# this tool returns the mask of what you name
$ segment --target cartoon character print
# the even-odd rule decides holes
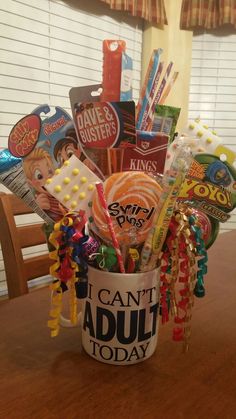
[[[23,164],[23,168],[29,185],[33,188],[35,199],[37,203],[52,219],[56,221],[62,218],[65,212],[63,207],[55,198],[50,195],[44,187],[47,179],[52,177],[54,173],[54,169],[51,157],[48,152],[41,148],[36,148],[24,159]]]

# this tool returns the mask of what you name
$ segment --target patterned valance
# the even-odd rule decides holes
[[[116,10],[123,11],[127,12],[133,16],[140,17],[150,22],[155,23],[161,25],[167,24],[167,19],[165,9],[164,0],[99,0],[104,3],[108,4],[111,9]],[[171,0],[174,1],[176,0]]]
[[[182,0],[182,5],[180,21],[180,29],[189,29],[191,30],[200,28],[207,29],[214,29],[222,26],[228,24],[236,26],[236,0]]]

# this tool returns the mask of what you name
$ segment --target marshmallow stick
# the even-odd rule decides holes
[[[116,252],[116,254],[120,270],[121,273],[125,273],[125,270],[123,260],[121,254],[120,248],[116,237],[112,222],[111,216],[110,216],[106,200],[102,183],[96,183],[96,187],[98,195],[99,200],[105,216],[111,236],[113,245]]]

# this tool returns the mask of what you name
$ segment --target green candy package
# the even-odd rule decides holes
[[[181,108],[172,107],[172,106],[161,105],[157,105],[155,111],[153,124],[152,129],[152,131],[157,132],[162,132],[168,135],[170,138],[169,142],[171,143],[174,139],[174,136],[178,119],[180,114]]]

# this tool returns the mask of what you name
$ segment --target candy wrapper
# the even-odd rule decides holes
[[[123,162],[122,167],[123,171],[144,171],[148,173],[152,173],[154,175],[163,174],[169,138],[167,135],[157,132],[149,132],[141,131],[137,130],[137,144],[135,148],[128,148],[124,149]]]
[[[137,107],[136,120],[136,126],[139,130],[143,129],[143,122],[148,114],[149,104],[152,100],[154,96],[159,80],[163,66],[163,63],[160,63],[160,56],[164,50],[160,49],[161,48],[153,50],[145,77],[144,83],[141,90],[140,96]]]
[[[223,145],[223,141],[217,136],[215,132],[210,131],[208,127],[202,124],[198,121],[190,122],[186,131],[197,137],[190,137],[183,135],[175,139],[168,149],[165,170],[168,170],[176,150],[185,144],[190,148],[194,158],[188,172],[179,197],[180,201],[186,203],[190,208],[194,208],[198,215],[204,234],[203,236],[207,249],[213,244],[219,232],[219,223],[225,223],[230,217],[230,212],[236,207],[236,171],[233,166],[236,160],[236,154],[231,150]]]
[[[42,105],[34,110],[33,113],[20,120],[13,128],[10,133],[8,143],[10,152],[16,157],[22,158],[22,165],[24,172],[25,178],[22,184],[26,184],[25,179],[27,180],[28,186],[37,204],[50,220],[58,220],[65,214],[66,210],[63,205],[59,204],[57,200],[46,191],[45,186],[47,179],[51,177],[56,169],[59,169],[70,156],[74,154],[83,160],[86,165],[86,158],[82,153],[75,135],[75,132],[71,118],[62,108],[56,107],[55,112],[47,105]],[[44,117],[50,113],[51,111],[52,115]]]
[[[163,105],[158,104],[156,107],[154,117],[152,128],[153,131],[160,132],[164,133],[169,136],[169,140],[171,143],[174,139],[174,136],[176,127],[181,109],[179,108]]]
[[[180,144],[184,142],[191,149],[193,156],[203,153],[206,154],[210,154],[218,157],[220,160],[225,161],[231,166],[234,166],[236,159],[236,153],[232,150],[224,145],[223,140],[218,136],[217,136],[216,132],[211,130],[198,119],[193,121],[189,121],[188,125],[183,131],[180,137],[176,138],[173,142],[168,149],[167,157],[165,166],[165,170],[167,170],[171,163],[175,150],[178,146]]]
[[[56,169],[54,176],[46,180],[45,188],[58,202],[65,206],[67,210],[76,211],[84,210],[86,213],[87,218],[88,216],[89,207],[88,204],[92,199],[93,193],[95,190],[95,184],[100,182],[100,180],[89,168],[74,155],[66,162],[61,169]]]
[[[13,156],[9,151],[8,149],[4,149],[0,150],[0,174],[1,174],[9,170],[16,165],[16,164],[21,163],[21,159]]]
[[[131,58],[127,54],[123,52],[122,55],[121,79],[120,88],[120,101],[130,101],[133,99],[132,96],[132,78],[133,62]]]
[[[152,102],[150,103],[149,101],[147,108],[147,109],[142,122],[141,129],[149,131],[153,130],[153,123],[156,106],[159,102],[163,93],[165,87],[167,82],[168,77],[170,76],[171,70],[173,66],[173,62],[170,62],[167,67],[164,75],[160,83],[160,85],[153,95]],[[162,67],[160,62],[160,72],[162,71]]]
[[[21,199],[31,208],[33,212],[37,213],[45,222],[51,224],[53,221],[40,207],[37,203],[33,194],[30,188],[27,183],[26,178],[22,166],[22,160],[11,155],[8,149],[0,151],[0,182],[19,198]]]
[[[115,102],[123,99],[120,98],[121,92],[122,65],[124,70],[124,55],[126,48],[126,42],[122,40],[103,40],[103,58],[102,81],[102,88],[101,101],[110,101]],[[129,98],[125,100],[130,100]]]
[[[236,170],[226,162],[222,162],[217,156],[202,153],[195,156],[194,160],[183,185],[179,196],[179,200],[198,212],[199,220],[202,226],[203,231],[205,231],[204,238],[207,249],[214,243],[219,231],[219,223],[224,223],[230,218],[230,214],[236,206],[236,192],[235,188],[236,182]]]
[[[184,147],[177,150],[170,169],[169,171],[165,172],[162,184],[162,192],[158,204],[156,214],[153,220],[153,223],[150,229],[142,250],[140,266],[140,271],[148,271],[153,269],[153,267],[157,266],[159,258],[166,235],[168,231],[169,224],[174,210],[177,199],[180,193],[183,182],[192,160],[189,148]]]

